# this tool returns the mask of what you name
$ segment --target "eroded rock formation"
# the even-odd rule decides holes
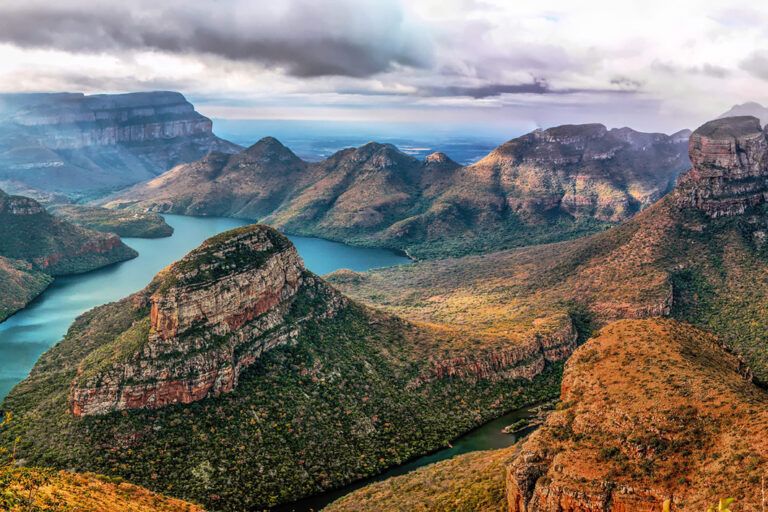
[[[747,208],[763,204],[768,200],[768,139],[757,118],[748,116],[717,119],[704,124],[691,135],[689,153],[692,169],[680,177],[675,193],[678,205],[684,208],[698,208],[711,217],[732,216],[744,213]]]
[[[344,298],[306,270],[294,247],[284,236],[265,226],[254,225],[229,233],[225,238],[215,237],[161,273],[146,290],[134,296],[134,307],[149,309],[147,316],[137,322],[109,346],[121,356],[104,360],[102,353],[83,361],[71,390],[71,412],[77,416],[100,414],[123,409],[156,408],[175,403],[188,403],[231,391],[237,386],[239,375],[265,352],[275,347],[294,342],[306,316],[327,317],[335,315],[347,302]],[[323,296],[322,310],[302,311],[299,302],[318,295]]]
[[[151,178],[179,164],[199,159],[210,151],[235,152],[242,148],[212,135],[212,121],[194,110],[193,106],[178,92],[158,91],[115,95],[51,94],[0,94],[0,180],[8,191],[30,195],[62,194],[78,197],[101,193]]]

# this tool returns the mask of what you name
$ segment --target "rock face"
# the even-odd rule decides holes
[[[518,448],[506,471],[507,504],[509,512],[561,511],[565,512],[651,510],[660,511],[664,499],[672,499],[672,510],[700,510],[717,503],[718,496],[735,496],[744,509],[759,508],[759,492],[754,492],[754,483],[764,471],[768,444],[760,431],[768,418],[762,405],[768,402],[768,395],[752,383],[752,375],[740,359],[727,352],[714,336],[671,319],[623,320],[607,326],[574,353],[567,363],[562,384],[562,406]],[[745,462],[735,467],[725,462],[741,452]]]
[[[237,386],[240,373],[267,351],[278,346],[293,343],[304,321],[301,317],[288,320],[290,307],[305,294],[325,295],[324,310],[311,312],[315,318],[329,318],[345,306],[346,300],[304,269],[303,263],[291,243],[277,232],[264,226],[257,225],[244,228],[221,239],[215,237],[161,273],[149,288],[135,297],[134,302],[137,308],[149,307],[149,315],[121,335],[112,348],[122,354],[117,361],[101,359],[102,353],[81,363],[78,378],[72,383],[70,408],[75,416],[101,414],[122,409],[157,408],[176,403],[188,403],[231,391]]]
[[[137,253],[123,243],[118,236],[110,233],[100,233],[86,229],[49,214],[41,204],[31,198],[7,195],[0,190],[0,321],[22,308],[52,282],[52,276],[83,272],[135,257]]]
[[[509,348],[445,359],[434,363],[417,379],[409,385],[414,388],[432,380],[444,378],[474,380],[498,380],[521,378],[530,380],[542,373],[548,364],[566,360],[576,347],[578,335],[570,316],[562,315],[548,321],[552,326],[530,335],[528,340]]]
[[[690,139],[689,153],[692,169],[680,177],[676,193],[678,205],[684,208],[698,208],[711,217],[741,215],[747,208],[764,204],[768,198],[768,139],[757,118],[748,116],[719,119],[708,122],[694,132]]]
[[[266,138],[235,157],[213,154],[107,198],[108,208],[131,207],[163,212],[199,215],[221,215],[257,219],[289,232],[406,250],[417,258],[453,256],[552,241],[583,235],[627,218],[653,202],[670,189],[679,171],[687,168],[687,131],[672,135],[641,133],[627,128],[608,130],[602,124],[561,126],[524,135],[505,144],[474,165],[462,167],[440,152],[420,161],[399,151],[393,146],[373,142],[338,152],[321,162],[305,163],[274,139]]]
[[[9,190],[25,192],[30,189],[41,195],[62,194],[76,197],[102,193],[156,176],[176,165],[198,159],[212,150],[235,152],[242,148],[213,136],[211,120],[196,112],[193,107],[179,92],[160,92],[86,96],[82,94],[0,94],[0,180]]]

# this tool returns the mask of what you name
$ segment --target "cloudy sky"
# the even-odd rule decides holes
[[[768,9],[753,1],[663,0],[624,1],[410,0],[89,0],[1,0],[0,11],[0,91],[80,91],[91,93],[168,89],[182,91],[208,116],[232,118],[454,123],[504,127],[510,125],[550,126],[558,123],[592,121],[647,130],[670,131],[697,125],[737,103],[752,100],[768,104]]]

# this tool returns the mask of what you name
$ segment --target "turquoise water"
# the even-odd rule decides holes
[[[199,245],[204,240],[223,231],[249,224],[248,221],[236,219],[166,215],[166,221],[176,229],[172,237],[157,239],[125,238],[125,242],[139,252],[138,258],[84,274],[59,278],[37,299],[26,308],[0,324],[0,401],[16,383],[25,378],[39,356],[60,339],[77,316],[96,306],[120,299],[145,287],[155,274]],[[307,268],[318,274],[323,274],[342,268],[362,271],[367,269],[408,263],[410,259],[388,250],[353,247],[320,239],[290,236]]]

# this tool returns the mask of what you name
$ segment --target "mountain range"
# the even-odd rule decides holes
[[[52,93],[0,94],[0,187],[10,192],[42,198],[81,199],[93,198],[156,176],[180,163],[193,161],[213,150],[235,153],[242,148],[213,135],[211,121],[197,112],[184,96],[176,92],[154,92],[88,96],[78,93]]]
[[[494,332],[522,329],[548,314],[569,314],[583,337],[594,337],[567,362],[562,389],[562,411],[552,415],[544,428],[521,446],[472,458],[478,472],[461,472],[453,460],[346,497],[336,510],[364,509],[370,499],[381,496],[387,510],[407,510],[408,496],[392,494],[390,485],[404,488],[424,482],[447,482],[423,491],[436,500],[476,484],[487,485],[492,496],[505,495],[482,510],[660,510],[662,501],[670,498],[680,510],[698,509],[727,493],[757,508],[759,475],[765,471],[764,448],[755,437],[762,427],[761,404],[767,398],[762,384],[768,375],[768,360],[765,353],[768,261],[765,242],[766,196],[762,188],[768,175],[768,137],[755,117],[734,117],[708,122],[692,134],[690,145],[691,170],[682,175],[674,192],[618,227],[579,240],[451,260],[417,263],[409,269],[382,269],[359,274],[341,270],[328,279],[349,296],[408,319]],[[501,465],[508,469],[505,484],[493,472]],[[637,319],[651,317],[674,318],[613,323],[619,319]],[[446,481],[454,468],[459,478]]]
[[[417,258],[454,256],[572,238],[604,229],[623,220],[657,200],[671,188],[678,173],[689,166],[686,151],[689,132],[683,131],[671,136],[636,132],[628,128],[608,130],[600,124],[562,126],[533,132],[502,145],[476,164],[462,167],[440,152],[420,161],[397,150],[394,146],[372,142],[360,147],[342,150],[318,163],[304,162],[274,138],[265,138],[235,156],[214,152],[196,162],[181,165],[158,177],[100,201],[110,208],[128,208],[189,215],[209,215],[256,219],[290,233],[403,250]]]

